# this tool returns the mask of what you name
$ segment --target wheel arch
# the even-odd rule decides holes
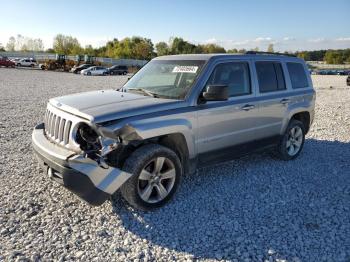
[[[301,111],[303,112],[296,113],[292,115],[291,119],[293,119],[298,120],[302,122],[305,128],[305,134],[307,134],[310,128],[311,120],[310,113],[307,111]]]
[[[308,133],[309,130],[312,123],[313,117],[313,113],[308,110],[305,108],[296,108],[293,110],[289,111],[285,118],[284,119],[282,126],[281,133],[279,134],[283,135],[285,131],[288,126],[288,125],[292,119],[298,120],[302,122],[303,123],[305,128],[305,132]]]

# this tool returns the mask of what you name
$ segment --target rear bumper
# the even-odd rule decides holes
[[[131,174],[124,172],[119,169],[111,167],[105,168],[100,167],[96,161],[85,157],[67,149],[59,146],[49,141],[44,134],[44,124],[36,126],[32,135],[32,142],[34,151],[41,165],[50,178],[59,183],[74,193],[87,202],[92,205],[100,205],[106,201],[124,182],[131,177]]]

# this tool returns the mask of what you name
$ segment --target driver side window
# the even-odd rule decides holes
[[[223,63],[216,66],[209,79],[206,86],[211,85],[226,85],[229,87],[229,91],[230,97],[239,96],[244,95],[251,94],[251,83],[249,70],[249,66],[247,62],[230,62],[228,63]]]

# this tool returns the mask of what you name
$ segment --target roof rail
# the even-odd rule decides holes
[[[280,55],[285,56],[296,57],[296,55],[285,53],[270,52],[256,51],[246,51],[245,54],[251,54],[258,55],[256,54],[267,55]]]

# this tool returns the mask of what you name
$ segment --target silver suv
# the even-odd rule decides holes
[[[216,54],[164,56],[153,59],[128,81],[121,90],[106,90],[89,92],[54,98],[48,103],[44,122],[35,127],[32,137],[34,149],[48,176],[64,186],[92,205],[99,205],[119,190],[128,203],[137,208],[144,210],[150,210],[161,206],[171,199],[178,186],[183,174],[195,172],[196,168],[220,161],[228,160],[256,149],[269,148],[281,159],[290,160],[295,158],[301,153],[306,135],[314,118],[315,93],[308,70],[303,60],[291,56],[251,52],[243,55]]]

